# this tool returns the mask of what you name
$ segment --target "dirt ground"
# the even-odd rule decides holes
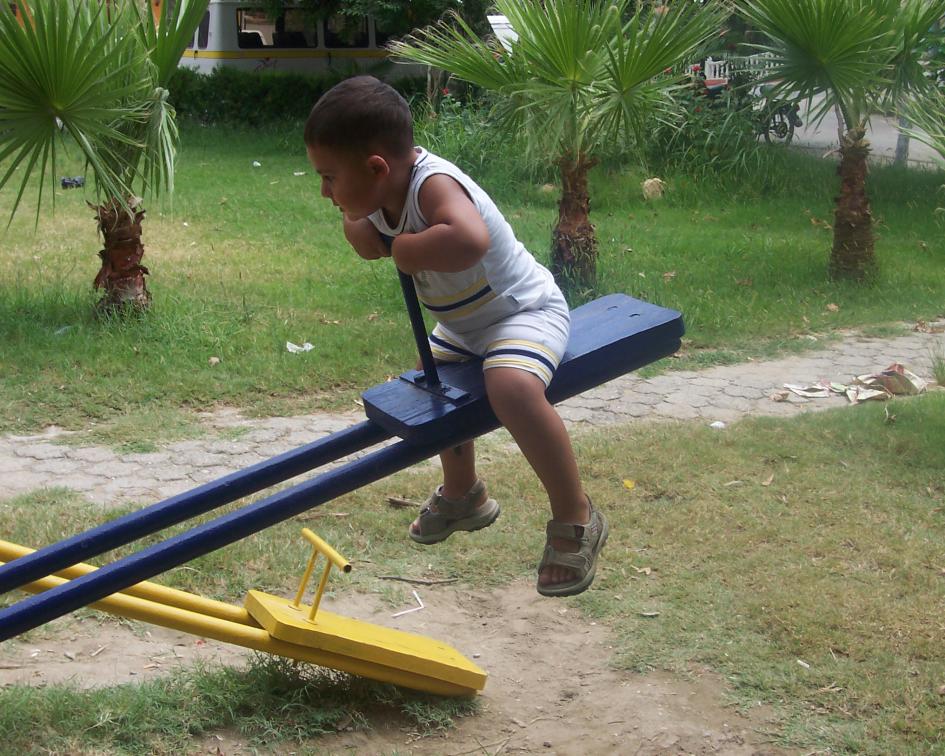
[[[416,587],[425,609],[394,618],[394,610],[373,596],[343,595],[324,604],[333,611],[449,642],[490,673],[477,714],[457,720],[455,728],[444,734],[422,737],[403,729],[403,722],[373,722],[374,730],[341,732],[307,745],[331,754],[431,754],[441,755],[522,753],[565,754],[783,754],[789,752],[769,745],[767,713],[761,706],[743,714],[727,704],[723,684],[715,675],[694,673],[688,680],[665,673],[637,674],[613,670],[610,630],[585,618],[569,603],[540,598],[530,584],[519,583],[498,589],[467,592],[450,585]],[[42,685],[67,682],[82,687],[104,686],[145,680],[199,660],[238,665],[248,657],[248,651],[157,627],[131,622],[102,621],[91,613],[82,618],[63,618],[34,633],[29,642],[9,641],[0,646],[0,685]],[[193,752],[230,755],[258,753],[225,732],[195,742]],[[270,753],[293,753],[284,748]]]

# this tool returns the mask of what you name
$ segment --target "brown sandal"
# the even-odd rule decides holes
[[[496,501],[488,497],[485,486],[480,479],[460,500],[452,500],[442,495],[442,486],[439,486],[427,500],[421,509],[418,520],[419,532],[415,532],[412,523],[407,530],[411,539],[421,544],[430,545],[444,540],[457,531],[475,531],[491,525],[500,514],[500,507]]]
[[[547,522],[546,531],[547,540],[541,561],[538,568],[539,574],[547,566],[561,566],[575,573],[576,577],[572,580],[547,585],[537,584],[538,594],[551,597],[559,597],[575,595],[584,591],[591,585],[595,576],[598,556],[606,542],[609,531],[606,519],[602,513],[595,509],[588,498],[590,509],[590,520],[585,525],[562,523],[552,520]],[[551,545],[552,538],[560,538],[569,540],[579,544],[578,550],[574,552],[559,551]]]

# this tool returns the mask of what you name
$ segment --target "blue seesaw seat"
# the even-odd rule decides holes
[[[547,393],[549,400],[556,403],[676,352],[679,348],[684,329],[681,313],[621,294],[611,294],[572,310],[572,325],[568,347]],[[411,371],[394,380],[369,389],[362,396],[367,418],[390,433],[410,442],[425,442],[466,440],[482,432],[483,425],[497,425],[485,393],[481,360],[462,363],[445,363],[437,366],[440,382],[448,387],[424,386],[424,371]]]

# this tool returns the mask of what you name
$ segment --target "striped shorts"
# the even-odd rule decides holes
[[[479,358],[483,359],[483,369],[510,367],[530,372],[540,378],[547,388],[566,349],[569,333],[570,317],[567,305],[560,293],[556,295],[539,310],[524,310],[472,334],[456,334],[438,322],[429,338],[432,354],[437,361],[456,362]]]

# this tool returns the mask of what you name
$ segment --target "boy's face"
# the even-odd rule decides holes
[[[321,178],[321,195],[329,199],[351,220],[357,220],[365,217],[379,209],[382,205],[381,190],[386,172],[380,169],[373,156],[359,157],[340,151],[317,145],[307,147],[309,160]]]

